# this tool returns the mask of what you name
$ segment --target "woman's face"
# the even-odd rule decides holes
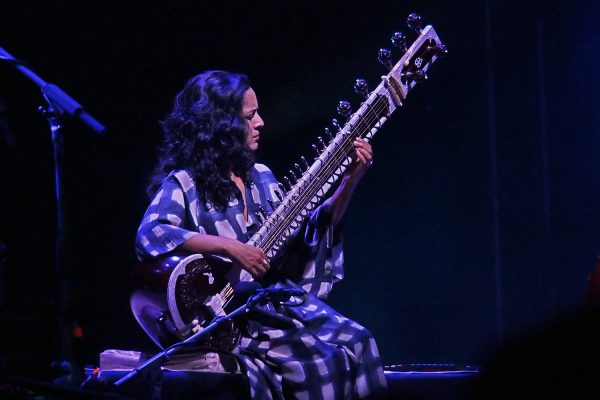
[[[256,95],[253,89],[249,88],[244,95],[242,105],[242,115],[248,122],[248,131],[246,139],[247,146],[252,150],[256,151],[258,147],[259,136],[260,136],[259,130],[264,126],[264,122],[258,113],[258,104]]]

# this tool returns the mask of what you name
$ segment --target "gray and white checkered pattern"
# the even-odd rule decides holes
[[[301,287],[310,292],[305,303],[296,307],[267,304],[254,314],[248,323],[240,345],[239,358],[246,364],[253,399],[336,399],[365,398],[384,389],[386,384],[376,344],[368,330],[355,322],[344,317],[323,302],[335,282],[343,279],[343,258],[341,233],[329,224],[329,216],[319,207],[311,216],[288,251],[292,252],[283,264],[288,277],[277,285]],[[156,257],[168,253],[199,232],[213,235],[226,236],[245,242],[258,227],[259,221],[255,214],[261,207],[269,212],[273,210],[269,200],[276,205],[278,185],[273,173],[263,164],[256,164],[253,171],[254,184],[246,192],[249,221],[244,221],[242,195],[238,192],[225,211],[219,212],[209,205],[201,204],[192,179],[186,171],[175,171],[166,178],[147,210],[137,234],[136,253],[139,259]]]

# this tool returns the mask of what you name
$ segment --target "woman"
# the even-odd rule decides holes
[[[271,212],[280,200],[276,194],[277,180],[266,166],[254,163],[254,152],[258,149],[263,121],[259,114],[257,96],[244,75],[220,71],[208,71],[191,79],[176,97],[173,110],[162,123],[164,138],[160,159],[149,188],[153,199],[143,219],[137,235],[136,250],[139,259],[159,257],[176,249],[195,253],[214,254],[228,257],[258,279],[277,280],[283,286],[300,286],[309,292],[305,304],[296,307],[276,306],[270,303],[263,307],[263,316],[248,322],[240,342],[238,357],[247,368],[252,398],[362,398],[370,396],[385,387],[385,379],[374,340],[366,329],[329,308],[321,299],[326,298],[332,284],[343,277],[341,236],[338,228],[354,190],[371,163],[372,153],[370,145],[361,139],[355,142],[355,159],[335,193],[313,212],[288,249],[289,254],[271,270],[269,259],[260,248],[244,244],[260,225],[259,211]]]

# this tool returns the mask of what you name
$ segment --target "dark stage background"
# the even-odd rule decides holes
[[[521,335],[579,306],[587,278],[600,251],[599,172],[600,41],[596,24],[600,17],[598,2],[586,2],[448,1],[377,1],[361,4],[310,1],[296,2],[144,2],[134,1],[62,2],[4,1],[0,7],[0,46],[31,66],[40,76],[67,91],[109,129],[101,138],[73,121],[65,121],[66,152],[65,199],[69,225],[68,258],[63,277],[70,285],[66,320],[83,330],[83,338],[73,339],[73,358],[81,364],[97,364],[98,353],[107,348],[152,349],[151,344],[135,323],[128,307],[129,273],[134,262],[133,245],[135,230],[148,202],[144,192],[161,134],[157,122],[169,109],[174,96],[188,78],[203,70],[216,68],[246,72],[251,77],[265,122],[258,158],[282,177],[330,122],[339,99],[361,100],[351,90],[356,77],[365,77],[373,89],[385,71],[375,57],[395,30],[405,30],[404,17],[417,10],[449,47],[449,56],[432,67],[430,80],[418,87],[374,139],[375,163],[352,202],[345,228],[347,277],[332,294],[332,306],[368,327],[376,337],[385,363],[481,363],[508,338]],[[6,259],[0,269],[1,353],[11,369],[23,374],[43,374],[50,360],[61,358],[56,314],[58,282],[54,267],[55,211],[52,146],[46,121],[35,110],[44,101],[34,85],[10,66],[0,63],[1,195],[0,239],[6,247]]]

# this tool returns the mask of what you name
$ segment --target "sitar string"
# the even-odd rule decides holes
[[[318,192],[337,169],[341,166],[343,161],[351,155],[351,151],[354,147],[353,142],[357,137],[366,135],[373,129],[375,124],[385,116],[380,113],[387,108],[382,100],[388,100],[384,97],[378,97],[368,109],[363,117],[359,119],[355,126],[342,135],[345,136],[337,146],[329,152],[325,151],[325,159],[316,174],[312,174],[308,181],[302,182],[304,187],[292,188],[292,190],[302,190],[301,194],[294,198],[292,206],[286,209],[284,206],[285,214],[282,219],[280,214],[275,215],[276,221],[270,225],[277,225],[267,239],[268,240],[257,241],[258,247],[264,250],[268,250],[272,245],[278,241],[281,234],[289,228],[289,224],[295,220],[299,210],[305,208],[306,202],[311,200]]]

